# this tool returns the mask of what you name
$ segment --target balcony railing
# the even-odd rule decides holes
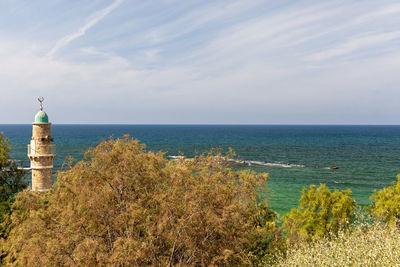
[[[28,144],[28,156],[32,156],[47,155],[55,155],[56,153],[56,146],[55,144],[43,145],[36,145]]]

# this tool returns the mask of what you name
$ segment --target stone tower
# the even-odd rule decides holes
[[[56,155],[55,145],[50,143],[54,140],[51,136],[51,123],[49,123],[47,114],[43,110],[42,103],[44,99],[39,97],[40,107],[40,111],[36,114],[32,129],[32,138],[30,143],[28,146],[28,156],[30,160],[31,164],[32,174],[32,190],[41,192],[50,191],[52,184],[52,177],[53,161]]]

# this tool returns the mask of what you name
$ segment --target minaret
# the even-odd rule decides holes
[[[50,191],[52,184],[52,177],[53,161],[56,155],[55,145],[50,143],[54,140],[51,136],[51,123],[49,123],[47,114],[43,111],[43,107],[42,103],[44,99],[41,96],[38,100],[40,103],[40,111],[36,114],[32,129],[32,137],[31,142],[28,146],[28,156],[30,160],[31,164],[32,174],[32,191],[37,191],[41,192]]]

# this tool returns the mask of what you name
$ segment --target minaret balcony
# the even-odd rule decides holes
[[[56,146],[55,144],[37,145],[38,144],[32,145],[33,144],[28,144],[28,157],[55,157],[56,153]]]

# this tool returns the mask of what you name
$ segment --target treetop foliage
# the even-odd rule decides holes
[[[279,249],[274,244],[281,241],[280,232],[271,221],[276,216],[267,205],[266,200],[257,200],[260,190],[266,190],[265,184],[268,179],[268,174],[258,174],[250,170],[234,171],[228,167],[228,157],[212,152],[197,156],[191,160],[183,159],[175,161],[166,159],[164,153],[146,152],[144,145],[127,137],[122,139],[104,141],[95,148],[86,152],[86,160],[81,161],[66,171],[59,173],[54,189],[46,193],[39,193],[26,190],[17,195],[12,210],[10,239],[5,245],[7,253],[6,263],[20,265],[132,265],[136,266],[151,265],[233,265],[252,264],[256,258],[269,257],[268,249]],[[252,250],[256,244],[261,244],[266,250]]]
[[[10,157],[9,152],[11,148],[10,142],[0,131],[0,238],[6,238],[8,234],[8,222],[6,219],[10,212],[10,207],[14,199],[14,195],[18,192],[22,190],[28,186],[24,178],[26,171],[17,166],[16,162],[11,160]],[[0,258],[4,257],[0,253]]]
[[[390,224],[398,224],[400,217],[400,174],[396,176],[398,178],[397,182],[393,182],[393,185],[385,188],[379,191],[374,191],[371,197],[372,202],[368,209],[370,213],[379,219],[384,221]]]
[[[11,148],[11,146],[9,140],[6,138],[4,136],[2,132],[0,132],[0,170],[9,165],[9,152]]]
[[[26,172],[18,166],[16,162],[11,160],[10,157],[9,152],[11,148],[10,141],[2,135],[4,134],[0,132],[0,202],[9,201],[7,200],[23,189],[28,185],[24,179]]]
[[[356,202],[351,196],[351,190],[346,190],[342,191],[334,190],[332,193],[323,183],[320,186],[310,185],[309,191],[303,186],[302,195],[300,199],[300,204],[298,208],[293,208],[289,213],[284,216],[284,221],[283,226],[290,241],[295,242],[305,240],[311,240],[315,237],[323,237],[331,233],[337,233],[340,229],[349,225],[352,221],[355,215]]]

